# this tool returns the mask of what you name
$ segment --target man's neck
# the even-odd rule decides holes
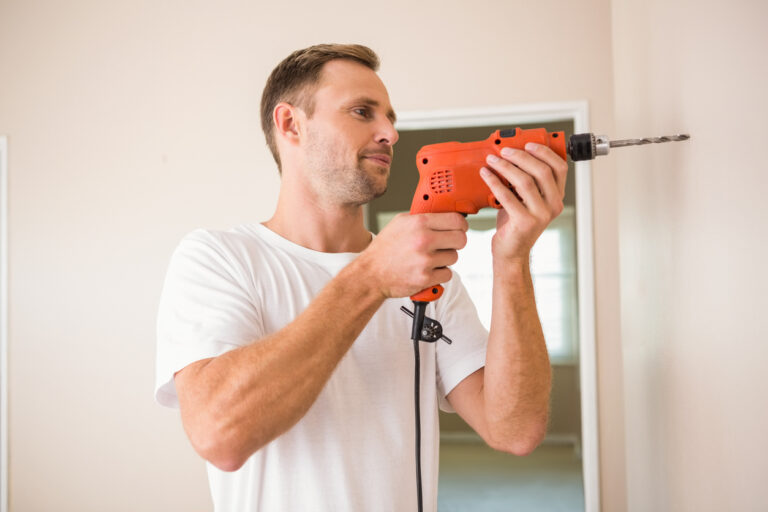
[[[364,226],[362,206],[339,206],[323,204],[309,200],[297,202],[293,199],[290,200],[281,192],[277,208],[273,217],[264,223],[266,227],[283,237],[299,245],[316,251],[329,253],[352,252],[360,252],[366,248],[372,239],[370,232]]]

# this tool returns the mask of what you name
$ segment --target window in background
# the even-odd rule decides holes
[[[577,354],[578,319],[577,300],[575,232],[574,209],[569,206],[550,225],[542,234],[532,250],[531,267],[537,306],[550,357],[555,363],[570,363],[575,361]],[[471,218],[467,246],[459,253],[459,261],[452,267],[460,276],[478,310],[479,317],[486,327],[490,329],[492,286],[492,268],[491,241],[496,229],[476,229]],[[481,216],[495,218],[495,210],[481,210]]]
[[[578,316],[577,301],[575,229],[574,210],[572,206],[566,206],[563,211],[542,234],[532,250],[531,267],[537,306],[551,360],[555,363],[574,363],[577,357]],[[486,328],[490,329],[493,273],[492,268],[491,240],[495,232],[496,209],[483,209],[476,215],[468,217],[470,228],[466,247],[460,251],[458,262],[451,267],[460,277],[477,309],[480,319]],[[383,228],[397,212],[380,212],[377,217],[379,227]]]

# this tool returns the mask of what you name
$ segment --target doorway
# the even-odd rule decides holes
[[[441,414],[441,462],[438,500],[440,510],[465,510],[470,504],[474,510],[524,509],[519,506],[529,502],[531,509],[599,511],[597,429],[591,214],[591,179],[588,162],[570,163],[564,211],[539,240],[531,258],[537,299],[553,367],[552,413],[546,441],[531,456],[520,458],[492,452],[457,414]],[[415,163],[416,152],[422,145],[451,141],[467,142],[486,139],[496,129],[545,127],[549,131],[564,131],[567,135],[588,131],[586,102],[552,105],[533,105],[475,110],[400,113],[397,125],[400,137],[394,159],[387,193],[369,204],[365,213],[369,229],[377,233],[395,213],[409,210],[418,179]],[[495,210],[487,209],[469,217],[470,231],[468,243],[454,269],[462,276],[483,320],[490,318],[487,287],[489,273],[472,271],[489,267],[480,261],[485,256],[490,262],[490,251],[482,249],[495,227]],[[488,473],[485,478],[470,477],[484,472]],[[474,263],[462,266],[469,258],[476,258]]]

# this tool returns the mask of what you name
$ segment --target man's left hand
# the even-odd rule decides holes
[[[566,162],[547,146],[528,142],[524,150],[505,148],[501,151],[502,159],[493,154],[487,157],[488,168],[484,167],[480,170],[481,176],[502,206],[497,218],[497,231],[493,239],[493,252],[495,261],[500,257],[502,262],[517,259],[528,260],[533,245],[550,222],[562,212],[568,166]],[[512,191],[501,182],[499,175],[507,180],[512,187]]]

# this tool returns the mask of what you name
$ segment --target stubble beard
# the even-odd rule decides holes
[[[386,192],[389,172],[378,169],[373,174],[363,168],[365,162],[361,161],[357,167],[351,168],[341,168],[323,167],[319,176],[325,186],[326,197],[333,197],[335,203],[353,206],[361,206],[381,196]],[[379,177],[382,172],[386,174],[383,178]]]
[[[389,168],[384,169],[376,165],[374,171],[365,171],[364,166],[374,165],[363,157],[359,157],[359,162],[356,170],[349,175],[354,177],[350,182],[350,188],[349,192],[353,192],[357,199],[356,204],[361,205],[369,202],[383,195],[387,189],[389,174]]]
[[[389,174],[389,168],[382,168],[360,155],[357,156],[357,162],[355,166],[339,165],[344,155],[340,152],[335,152],[333,144],[321,144],[316,142],[309,147],[310,154],[318,156],[309,172],[314,179],[316,190],[321,190],[324,198],[338,204],[353,206],[360,206],[380,197],[386,192]]]

